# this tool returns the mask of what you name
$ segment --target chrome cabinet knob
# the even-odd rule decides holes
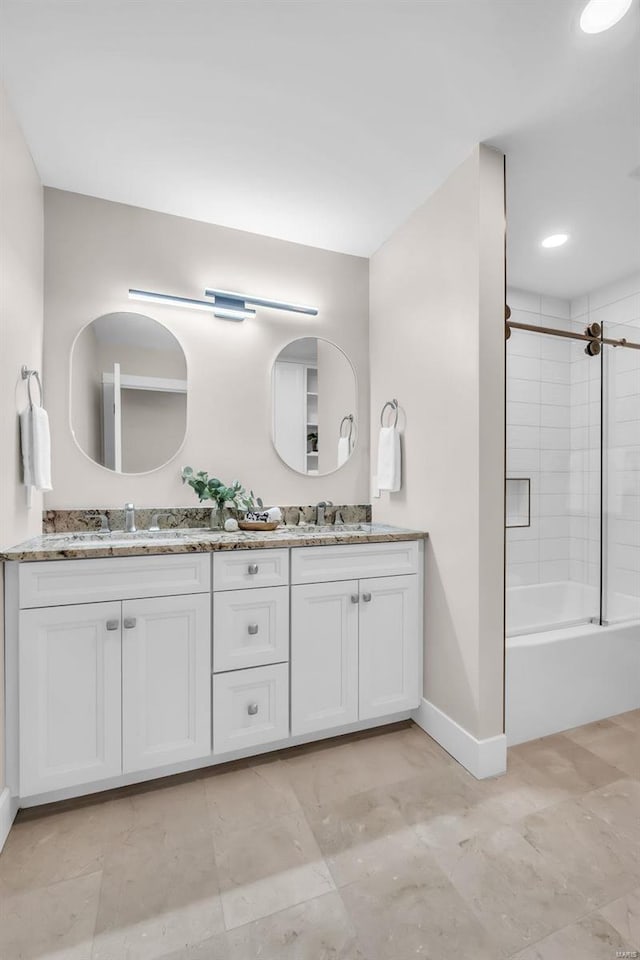
[[[252,703],[247,706],[247,711],[250,716],[254,716],[257,715],[258,711],[259,708],[257,703]]]
[[[253,575],[257,574],[259,569],[257,564],[249,564],[248,569],[248,574]]]
[[[106,627],[107,631],[116,631],[119,627],[119,620],[114,619],[112,620],[107,620]]]
[[[123,623],[125,629],[130,629],[135,628],[136,624],[136,618],[132,617],[124,618]]]
[[[370,602],[372,598],[372,597],[371,593],[367,592],[363,593],[362,598],[364,602]]]
[[[248,634],[253,636],[254,635],[258,634],[259,627],[258,624],[249,624],[248,627]]]
[[[358,604],[360,599],[358,594],[352,594],[351,597],[351,602],[354,604]]]

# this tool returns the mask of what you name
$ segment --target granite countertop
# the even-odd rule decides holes
[[[202,528],[170,529],[157,532],[141,531],[132,534],[119,531],[103,534],[95,532],[74,533],[70,532],[47,534],[30,539],[0,554],[0,559],[11,561],[32,561],[119,556],[132,556],[216,551],[220,550],[285,548],[292,547],[403,541],[424,539],[426,533],[375,523],[316,526],[312,525],[283,526],[272,532],[244,532],[228,533]]]

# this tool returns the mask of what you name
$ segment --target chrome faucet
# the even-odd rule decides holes
[[[316,525],[323,525],[326,523],[325,508],[333,505],[331,501],[320,501],[316,506]]]
[[[103,533],[110,533],[109,521],[106,513],[100,512],[94,512],[87,514],[87,517],[94,517],[100,519],[100,528],[98,532]]]
[[[161,529],[159,523],[160,518],[167,518],[172,514],[165,512],[154,512],[152,515],[150,524],[148,528],[149,532],[157,532]]]
[[[133,503],[126,503],[124,508],[125,512],[125,528],[126,532],[136,532],[135,515],[135,507]]]

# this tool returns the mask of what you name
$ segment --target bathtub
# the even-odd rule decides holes
[[[505,726],[508,746],[545,736],[631,710],[640,708],[640,621],[603,627],[589,623],[553,630],[549,629],[547,619],[547,629],[508,637],[506,643],[506,677]],[[555,591],[547,591],[547,599],[555,595]],[[527,617],[531,620],[532,615],[528,607]]]

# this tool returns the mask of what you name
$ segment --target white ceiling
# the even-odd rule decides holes
[[[508,158],[509,280],[513,285],[569,297],[629,273],[640,265],[640,180],[629,175],[640,166],[638,143],[640,0],[618,26],[600,36],[584,36],[576,26],[584,0],[238,0],[83,0],[0,0],[4,81],[44,182],[48,185],[355,254],[370,255],[482,140],[505,150]],[[571,242],[561,250],[541,251],[538,240],[553,232],[570,232]]]

